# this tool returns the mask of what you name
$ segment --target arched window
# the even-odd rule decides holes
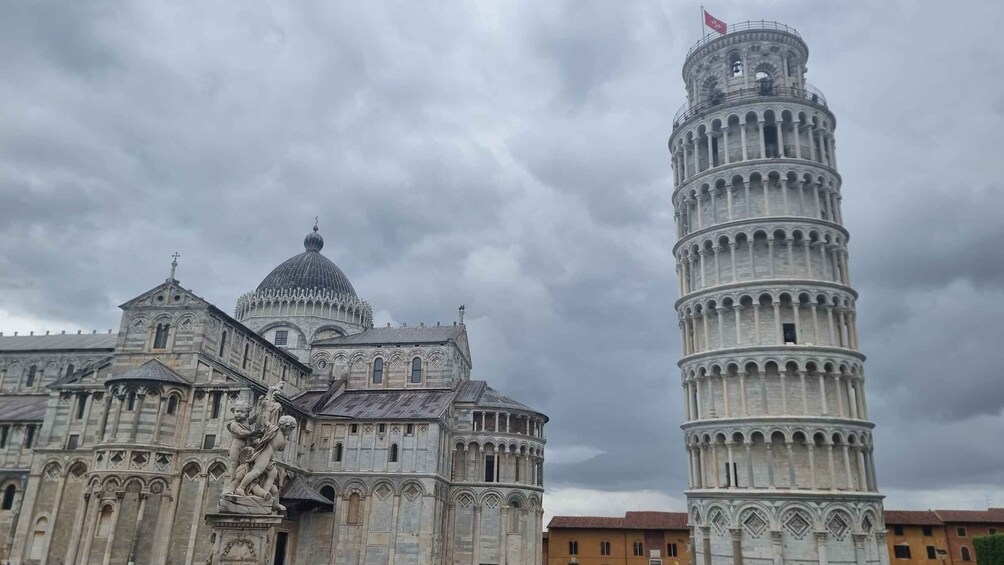
[[[178,398],[176,395],[170,395],[168,398],[166,410],[168,415],[173,415],[177,412]]]
[[[224,330],[221,335],[220,345],[219,347],[218,356],[222,358],[226,350],[228,332]]]
[[[25,387],[30,388],[34,386],[37,369],[37,365],[32,365],[29,369],[27,377],[25,383]]]
[[[768,96],[773,94],[773,81],[771,75],[765,71],[759,69],[755,74],[755,79],[760,96]]]
[[[333,450],[333,461],[338,462],[342,462],[343,452],[343,445],[340,443],[336,443]]]
[[[577,541],[573,540],[569,542],[569,555],[572,556],[578,555],[578,546]]]
[[[350,525],[361,525],[362,523],[361,501],[359,493],[352,493],[349,498],[348,507],[347,523]]]
[[[127,406],[126,410],[131,411],[135,410],[136,392],[130,392],[127,397]]]
[[[16,492],[16,486],[12,484],[6,487],[3,492],[2,504],[0,504],[0,510],[11,510],[13,505]]]
[[[521,518],[520,505],[518,501],[512,500],[510,503],[510,518],[509,529],[510,533],[520,533],[520,528]]]
[[[970,549],[966,546],[962,546],[961,549],[961,556],[963,561],[971,561],[971,556]]]
[[[644,556],[644,547],[642,541],[635,541],[633,545],[633,552],[634,556]]]
[[[600,541],[600,552],[602,556],[610,556],[610,541]]]
[[[114,512],[113,506],[109,504],[103,507],[98,518],[98,525],[95,533],[95,537],[106,538],[110,535],[112,529]]]
[[[732,53],[730,56],[730,71],[732,77],[738,77],[743,75],[743,64],[741,56],[739,53]]]
[[[335,489],[330,485],[326,485],[319,490],[322,496],[334,502],[335,500]],[[319,512],[332,512],[334,509],[334,504],[330,505],[326,505],[321,508]]]
[[[69,377],[73,374],[75,369],[74,364],[73,365],[72,363],[67,365],[66,369],[65,376]]]
[[[396,443],[391,445],[389,452],[389,462],[398,462],[398,446]]]
[[[419,357],[415,357],[412,361],[411,368],[411,383],[422,383],[422,361]]]
[[[157,324],[153,348],[156,349],[162,349],[166,348],[168,335],[169,334],[170,324],[166,323]]]
[[[379,357],[373,360],[372,377],[372,384],[382,384],[384,363],[383,359]]]
[[[44,556],[44,542],[48,529],[48,519],[45,517],[41,517],[37,520],[35,529],[29,542],[28,558],[34,560],[41,560]]]

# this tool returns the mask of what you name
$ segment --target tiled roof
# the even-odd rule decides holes
[[[107,334],[67,334],[15,336],[0,336],[0,351],[30,351],[53,350],[114,350],[118,335]]]
[[[454,394],[453,390],[443,390],[428,389],[422,390],[354,391],[347,391],[336,397],[324,407],[317,410],[317,414],[354,419],[437,419],[444,413],[450,404]]]
[[[189,381],[156,359],[152,359],[138,367],[131,369],[119,375],[108,378],[105,383],[130,380],[131,381],[149,381],[164,382],[180,384],[191,384]]]
[[[943,522],[934,511],[929,510],[921,511],[909,511],[887,510],[884,513],[884,520],[887,525],[942,525]]]
[[[450,325],[448,326],[416,326],[372,328],[356,334],[336,337],[320,340],[314,343],[321,344],[344,345],[374,345],[438,343],[456,339],[462,335],[464,326],[458,325]]]
[[[315,490],[298,477],[289,481],[280,496],[280,500],[286,500],[300,502],[307,502],[328,505],[333,505],[334,501],[328,499]]]
[[[273,269],[260,284],[257,288],[258,291],[269,291],[309,290],[313,289],[330,291],[353,298],[357,298],[355,290],[342,270],[329,259],[320,253],[323,246],[323,238],[317,233],[315,227],[315,231],[307,236],[304,241],[305,251],[288,259]]]
[[[990,508],[986,510],[933,510],[943,522],[987,522],[1004,523],[1004,508]]]
[[[10,395],[8,396],[0,396],[0,421],[7,422],[19,422],[42,421],[45,415],[48,395]]]
[[[537,411],[507,396],[488,386],[485,381],[471,380],[462,384],[458,389],[455,401],[462,403],[472,403],[479,407],[489,408],[510,409],[538,413]]]
[[[636,529],[659,530],[687,530],[687,514],[683,512],[645,512],[627,512],[624,517],[566,516],[554,516],[548,524],[548,528],[593,529]]]

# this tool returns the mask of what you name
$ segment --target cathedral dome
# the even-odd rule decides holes
[[[323,238],[317,233],[318,227],[314,226],[312,233],[308,234],[304,240],[305,251],[281,263],[258,285],[257,291],[313,290],[328,291],[354,298],[358,298],[349,280],[339,267],[319,252],[323,247]]]

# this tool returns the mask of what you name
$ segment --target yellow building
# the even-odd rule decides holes
[[[553,517],[548,526],[545,565],[687,565],[691,563],[689,551],[689,532],[686,513],[664,512],[627,512],[623,518],[612,517],[560,516]]]

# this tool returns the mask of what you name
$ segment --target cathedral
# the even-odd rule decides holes
[[[279,460],[282,505],[288,509],[271,541],[269,563],[361,565],[529,565],[541,562],[544,426],[548,417],[471,378],[472,359],[461,307],[457,323],[374,328],[371,305],[359,298],[344,272],[322,253],[323,240],[316,227],[304,240],[304,251],[275,267],[254,290],[238,298],[233,316],[187,290],[175,277],[176,261],[167,280],[121,305],[121,322],[115,334],[0,335],[0,562],[16,564],[205,564],[215,541],[204,517],[214,512],[234,467],[229,426],[237,413],[283,381],[279,402],[298,424]]]

